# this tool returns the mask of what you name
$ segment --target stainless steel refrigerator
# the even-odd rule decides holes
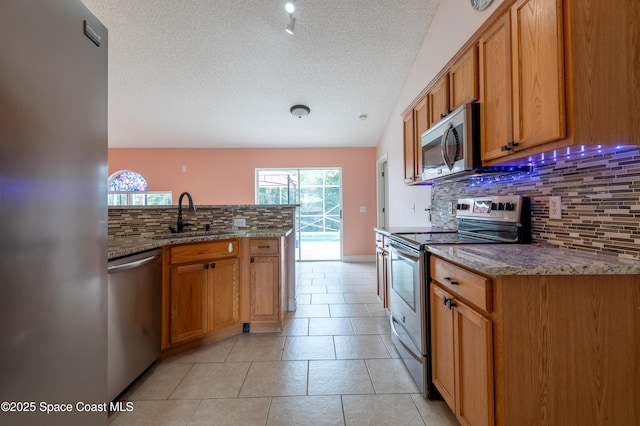
[[[100,410],[107,399],[107,83],[107,30],[79,0],[1,0],[0,5],[0,403],[0,424],[93,425],[107,424],[107,411],[84,412],[93,408]],[[47,408],[57,410],[46,415]]]

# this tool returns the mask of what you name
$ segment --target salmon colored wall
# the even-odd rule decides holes
[[[343,202],[343,256],[375,256],[375,246],[372,228],[376,225],[376,191],[375,186],[376,148],[364,148],[252,149],[135,149],[109,148],[109,175],[121,170],[134,170],[145,177],[151,191],[172,191],[175,205],[180,192],[189,191],[196,204],[205,205],[228,204],[255,204],[255,168],[342,168]],[[360,213],[360,206],[366,207],[366,213]],[[186,172],[181,171],[186,165]]]

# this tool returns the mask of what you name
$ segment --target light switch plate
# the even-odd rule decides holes
[[[233,221],[233,226],[236,227],[246,227],[246,218],[234,218]]]

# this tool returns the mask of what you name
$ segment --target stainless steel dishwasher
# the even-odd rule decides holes
[[[110,400],[114,399],[157,359],[161,350],[161,288],[162,266],[160,250],[154,250],[113,260],[108,263],[108,395]]]

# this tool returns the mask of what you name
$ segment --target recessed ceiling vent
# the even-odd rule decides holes
[[[304,105],[295,105],[290,108],[290,110],[291,114],[296,117],[301,118],[305,117],[310,113],[310,109],[308,106]]]

